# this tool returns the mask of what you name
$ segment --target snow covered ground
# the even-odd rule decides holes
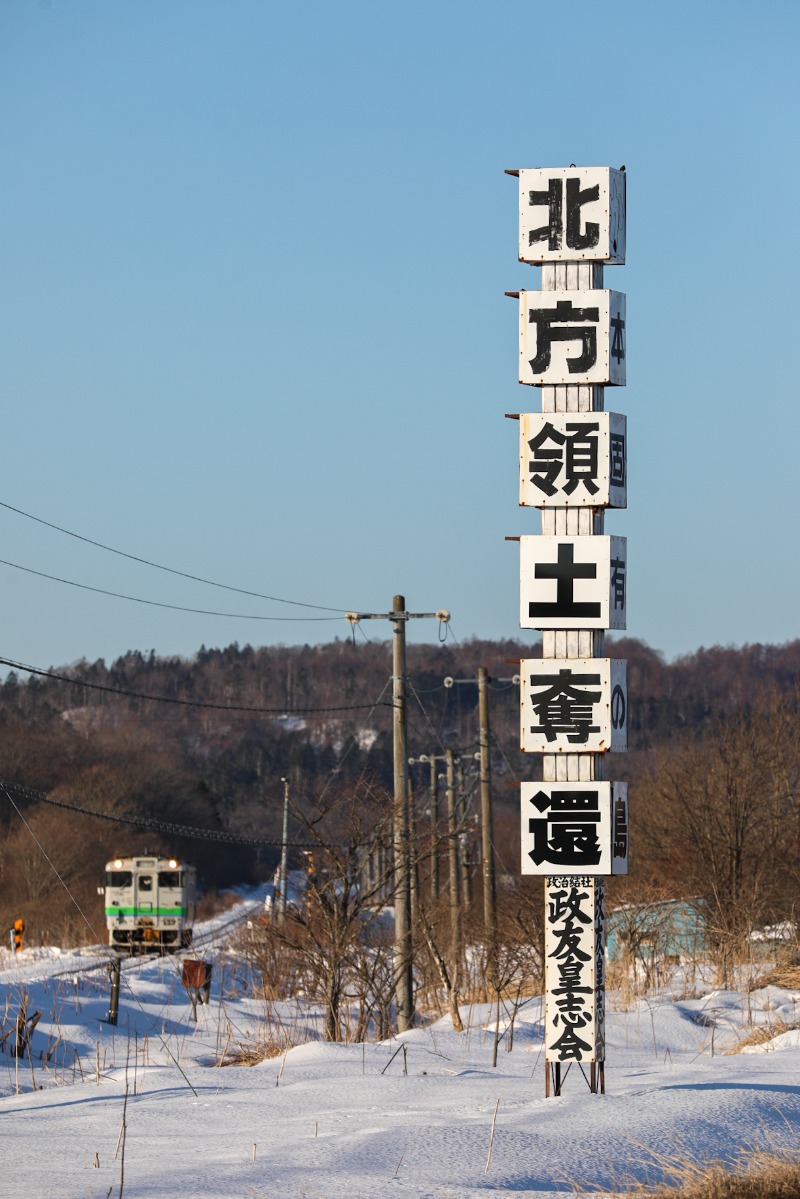
[[[174,958],[126,965],[116,1029],[105,1023],[110,989],[101,950],[67,954],[42,949],[0,954],[0,1037],[11,1028],[24,999],[29,1013],[43,1012],[33,1037],[33,1062],[11,1055],[12,1031],[0,1056],[0,1128],[3,1138],[0,1195],[38,1199],[106,1199],[123,1189],[126,1199],[263,1197],[270,1199],[380,1199],[386,1195],[470,1199],[497,1191],[524,1197],[571,1192],[574,1184],[607,1189],[635,1178],[660,1179],[669,1161],[688,1154],[702,1160],[733,1158],[743,1146],[795,1143],[800,1123],[800,1036],[789,1030],[743,1054],[728,1051],[756,1025],[790,1025],[800,1018],[800,995],[770,986],[744,996],[707,988],[695,999],[649,998],[624,1009],[608,995],[606,1096],[593,1096],[574,1066],[560,1098],[545,1099],[540,998],[533,997],[518,1015],[512,1053],[501,1043],[497,1069],[491,1067],[493,1022],[489,1008],[463,1009],[468,1031],[455,1035],[447,1018],[386,1043],[331,1045],[307,1038],[319,1029],[318,1012],[282,1004],[283,1029],[298,1046],[254,1066],[224,1065],[279,1031],[247,984],[246,972],[211,943],[203,955],[216,962],[210,1005],[199,1007],[196,1025]],[[492,1118],[498,1108],[491,1160],[486,1170]]]

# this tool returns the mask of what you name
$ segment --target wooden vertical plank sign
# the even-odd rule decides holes
[[[559,1095],[570,1065],[589,1066],[589,1089],[604,1092],[605,876],[628,873],[628,786],[603,781],[605,753],[627,749],[627,663],[604,657],[604,630],[626,628],[627,539],[603,534],[605,509],[627,506],[627,425],[625,416],[604,410],[604,388],[626,384],[626,297],[603,286],[603,266],[625,263],[626,185],[624,169],[571,167],[510,170],[519,180],[520,225],[519,260],[542,266],[542,290],[519,292],[519,381],[541,390],[541,412],[519,415],[520,505],[541,510],[541,534],[520,537],[520,627],[542,630],[542,659],[528,659],[521,664],[521,749],[543,755],[543,783],[521,784],[522,872],[545,877],[545,1019],[546,1095]]]

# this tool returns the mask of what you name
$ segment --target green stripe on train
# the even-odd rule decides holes
[[[150,917],[183,916],[187,914],[185,908],[159,908],[152,910],[145,911],[132,907],[117,906],[104,909],[107,917],[120,916],[146,916]]]

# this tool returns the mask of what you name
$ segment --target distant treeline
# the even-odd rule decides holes
[[[77,931],[82,919],[66,898],[34,835],[93,922],[102,919],[95,891],[106,858],[115,854],[167,848],[196,862],[207,888],[267,877],[278,853],[140,830],[36,802],[37,791],[112,816],[134,814],[265,841],[279,841],[284,777],[289,779],[293,800],[309,805],[326,787],[344,791],[362,777],[392,787],[391,658],[387,642],[338,640],[323,646],[201,648],[192,660],[131,651],[112,663],[80,661],[52,671],[67,680],[10,673],[0,688],[0,777],[30,790],[13,798],[29,825],[27,829],[7,797],[0,792],[0,919],[11,920],[23,909],[37,936],[57,938],[63,930]],[[608,654],[628,659],[630,754],[614,763],[613,777],[640,779],[657,754],[705,742],[723,723],[778,704],[793,711],[800,674],[800,640],[785,645],[703,649],[670,663],[639,640],[608,639]],[[486,666],[493,680],[490,700],[498,848],[507,869],[515,870],[518,792],[506,783],[536,777],[539,761],[519,753],[519,691],[510,681],[522,657],[540,653],[515,638],[503,642],[472,639],[462,645],[408,646],[409,755],[417,757],[453,748],[460,753],[468,791],[477,743],[477,683],[443,686],[444,677],[474,681],[479,666]],[[418,794],[428,785],[428,770],[417,766],[412,773]]]

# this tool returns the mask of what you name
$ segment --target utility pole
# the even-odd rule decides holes
[[[506,679],[490,679],[487,668],[482,666],[478,668],[477,678],[444,678],[444,685],[449,688],[457,684],[477,684],[479,701],[479,755],[481,807],[482,861],[484,923],[485,934],[489,945],[493,945],[496,934],[496,876],[493,831],[493,813],[489,749],[490,733],[488,691],[488,682],[519,683],[519,675]]]
[[[406,718],[406,622],[411,619],[434,618],[445,624],[451,616],[446,610],[426,613],[406,612],[404,596],[394,595],[391,613],[369,613],[347,612],[345,618],[352,626],[365,619],[386,619],[392,622],[394,801],[394,827],[395,993],[398,1031],[403,1032],[413,1027],[414,1017],[413,974],[413,955],[411,921],[410,818],[408,786]]]
[[[430,847],[431,873],[430,877],[431,899],[435,902],[439,895],[439,866],[438,823],[439,818],[438,803],[438,785],[437,762],[447,760],[445,755],[431,755],[423,754],[416,759],[412,757],[407,760],[410,766],[418,762],[423,764],[430,763]]]
[[[282,847],[280,867],[280,900],[278,916],[280,924],[284,923],[287,907],[287,868],[288,846],[288,820],[289,798],[289,780],[286,776],[281,778],[284,785],[284,803],[283,814]]]
[[[479,752],[481,808],[483,894],[484,920],[485,935],[490,946],[494,945],[496,932],[496,877],[494,855],[493,821],[489,745],[488,670],[482,666],[478,670],[479,708]]]
[[[472,904],[470,835],[467,817],[469,804],[465,782],[464,769],[461,756],[456,761],[456,810],[459,833],[459,852],[458,856],[459,878],[459,884],[462,897],[463,911],[469,912]]]
[[[462,933],[460,904],[458,828],[458,816],[456,802],[455,771],[455,759],[453,750],[449,748],[446,752],[446,784],[448,835],[449,887],[451,927],[452,958],[456,972],[460,964]]]

